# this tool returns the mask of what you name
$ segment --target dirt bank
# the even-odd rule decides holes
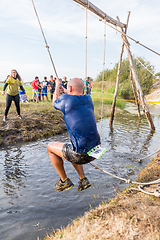
[[[14,105],[8,115],[8,121],[4,122],[2,120],[3,116],[1,116],[0,127],[0,145],[4,145],[13,144],[19,142],[23,142],[39,140],[45,137],[51,136],[62,133],[66,128],[61,112],[57,111],[51,105],[42,104],[37,105],[33,104],[34,103],[22,106],[22,114],[24,119],[22,120],[18,119],[14,108],[16,107]]]
[[[122,193],[118,193],[116,197],[107,203],[103,203],[95,209],[88,212],[82,217],[73,221],[69,226],[64,229],[60,229],[54,232],[49,236],[46,237],[45,240],[53,240],[57,239],[70,240],[95,240],[93,239],[102,240],[140,240],[160,240],[160,198],[154,197],[135,190],[131,191],[127,189]],[[151,181],[160,178],[160,151],[158,155],[158,160],[153,159],[147,166],[138,176],[137,181],[142,182]],[[133,185],[129,187],[137,187]]]

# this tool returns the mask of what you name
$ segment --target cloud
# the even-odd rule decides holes
[[[3,48],[1,52],[0,59],[2,69],[1,73],[3,78],[8,74],[8,68],[10,72],[10,66],[17,64],[17,68],[22,70],[23,73],[30,78],[39,72],[43,77],[45,70],[49,75],[52,70],[49,58],[45,48],[45,45],[31,1],[25,0],[6,0],[1,2],[0,9],[0,24],[1,44]],[[85,49],[85,12],[70,0],[60,0],[56,1],[50,0],[34,0],[39,17],[48,43],[52,54],[61,74],[71,76],[77,74],[75,73],[84,75]],[[114,18],[118,15],[125,24],[128,10],[132,11],[131,12],[128,29],[128,34],[132,37],[159,52],[160,19],[159,10],[160,3],[155,0],[150,1],[134,0],[115,0],[109,2],[105,0],[93,0],[92,3],[96,5],[110,16]],[[97,73],[97,69],[102,70],[104,31],[104,24],[92,15],[88,14],[88,65],[90,74],[96,77]],[[106,66],[110,66],[109,62],[113,63],[118,62],[122,43],[121,35],[116,33],[116,31],[107,26],[107,38],[106,53],[107,59]],[[131,44],[131,49],[136,55],[145,57],[149,60],[151,59],[157,67],[157,72],[159,67],[159,59],[153,54],[129,40]],[[74,63],[72,59],[76,56],[78,56]],[[26,72],[26,67],[30,69],[30,73]],[[9,63],[5,63],[7,59],[11,59]],[[63,74],[66,70],[67,74]]]

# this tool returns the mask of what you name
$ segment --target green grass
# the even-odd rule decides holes
[[[99,89],[94,89],[92,90],[93,92],[91,96],[93,101],[93,102],[95,106],[98,106],[102,104],[102,89],[100,92],[100,88],[98,92],[97,90]],[[108,105],[112,105],[114,94],[108,92],[104,92],[104,97],[103,95],[104,101],[103,99],[104,104]],[[122,109],[125,107],[125,101],[121,100],[117,100],[119,99],[117,97],[116,106]]]
[[[33,96],[32,91],[32,87],[30,86],[24,86],[26,85],[23,86],[26,92],[27,96],[28,99],[32,99],[32,94]]]

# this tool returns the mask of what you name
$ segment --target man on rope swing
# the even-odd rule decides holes
[[[67,85],[67,89],[63,88],[64,94],[60,95],[60,91],[61,85],[59,79],[56,79],[56,87],[53,102],[54,107],[62,112],[67,128],[71,143],[52,142],[47,145],[47,148],[50,159],[61,179],[55,184],[54,189],[58,192],[71,189],[74,185],[71,181],[67,176],[63,164],[63,159],[70,161],[77,172],[79,176],[79,182],[78,191],[83,190],[91,186],[90,182],[85,176],[82,164],[88,163],[95,159],[87,154],[91,149],[100,144],[100,137],[97,130],[96,122],[94,112],[94,108],[92,100],[89,95],[83,95],[83,83],[81,79],[77,78],[74,78],[69,81]]]

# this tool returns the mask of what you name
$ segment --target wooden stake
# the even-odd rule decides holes
[[[121,51],[120,58],[118,66],[118,70],[117,74],[116,85],[114,95],[112,106],[111,110],[110,125],[111,127],[114,119],[114,117],[115,109],[117,96],[119,87],[119,82],[120,74],[122,59],[123,54],[124,50],[124,42],[122,45]]]
[[[119,85],[119,81],[121,68],[122,58],[124,50],[124,42],[123,40],[121,51],[120,58],[118,66],[118,70],[117,74],[116,85],[114,95],[114,97],[111,110],[110,125],[111,127],[114,119],[115,108],[116,102],[118,91]],[[127,21],[126,27],[125,30],[125,34],[127,31],[128,24],[129,20],[130,12],[128,12]],[[117,20],[119,23],[119,19],[117,16]]]
[[[140,83],[139,82],[135,67],[132,55],[130,50],[129,43],[126,37],[126,36],[123,35],[123,29],[121,29],[122,31],[122,37],[124,41],[125,46],[126,46],[128,57],[130,68],[133,76],[133,80],[134,79],[137,91],[138,97],[142,106],[142,107],[147,119],[150,126],[150,128],[153,132],[155,129],[155,127],[153,121],[146,103],[144,97],[141,87]]]

